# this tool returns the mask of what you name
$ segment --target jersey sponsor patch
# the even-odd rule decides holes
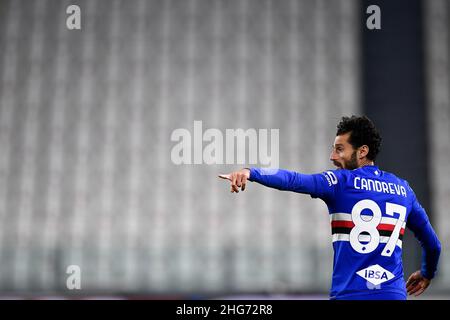
[[[374,285],[377,286],[384,282],[388,281],[394,278],[394,274],[393,274],[379,265],[375,264],[368,267],[357,272],[356,272],[358,275]]]

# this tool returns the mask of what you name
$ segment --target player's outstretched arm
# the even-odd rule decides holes
[[[324,174],[314,174],[310,175],[282,169],[247,168],[246,168],[244,169],[227,174],[223,174],[219,175],[220,178],[229,180],[231,183],[231,192],[239,192],[239,188],[245,190],[247,180],[258,183],[267,187],[285,191],[291,191],[300,193],[309,194],[314,197],[326,198],[328,195],[333,194],[335,184],[331,184],[330,180],[326,178]],[[337,177],[333,174],[334,179],[337,183]]]
[[[426,278],[422,275],[420,270],[417,271],[411,274],[406,283],[406,288],[409,295],[415,294],[413,295],[418,296],[421,294],[427,289],[430,284],[431,280]]]
[[[244,169],[227,174],[223,174],[219,175],[219,178],[225,179],[230,181],[231,183],[231,190],[232,194],[234,192],[238,193],[240,187],[243,192],[245,190],[246,184],[250,176],[250,170],[245,168]]]

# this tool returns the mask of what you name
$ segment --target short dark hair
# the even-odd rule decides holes
[[[369,151],[367,157],[370,160],[375,160],[378,153],[379,153],[382,139],[377,129],[372,121],[368,117],[364,116],[356,116],[352,115],[351,117],[343,117],[337,126],[337,131],[336,136],[348,133],[350,132],[349,143],[356,149],[363,145],[367,145],[369,147]]]

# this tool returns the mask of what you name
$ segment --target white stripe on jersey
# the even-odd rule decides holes
[[[345,213],[335,213],[330,215],[330,220],[333,221],[352,221],[352,219],[351,214]]]

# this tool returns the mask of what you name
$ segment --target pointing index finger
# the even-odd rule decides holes
[[[228,180],[232,181],[231,180],[230,174],[221,174],[217,177],[227,180]]]

